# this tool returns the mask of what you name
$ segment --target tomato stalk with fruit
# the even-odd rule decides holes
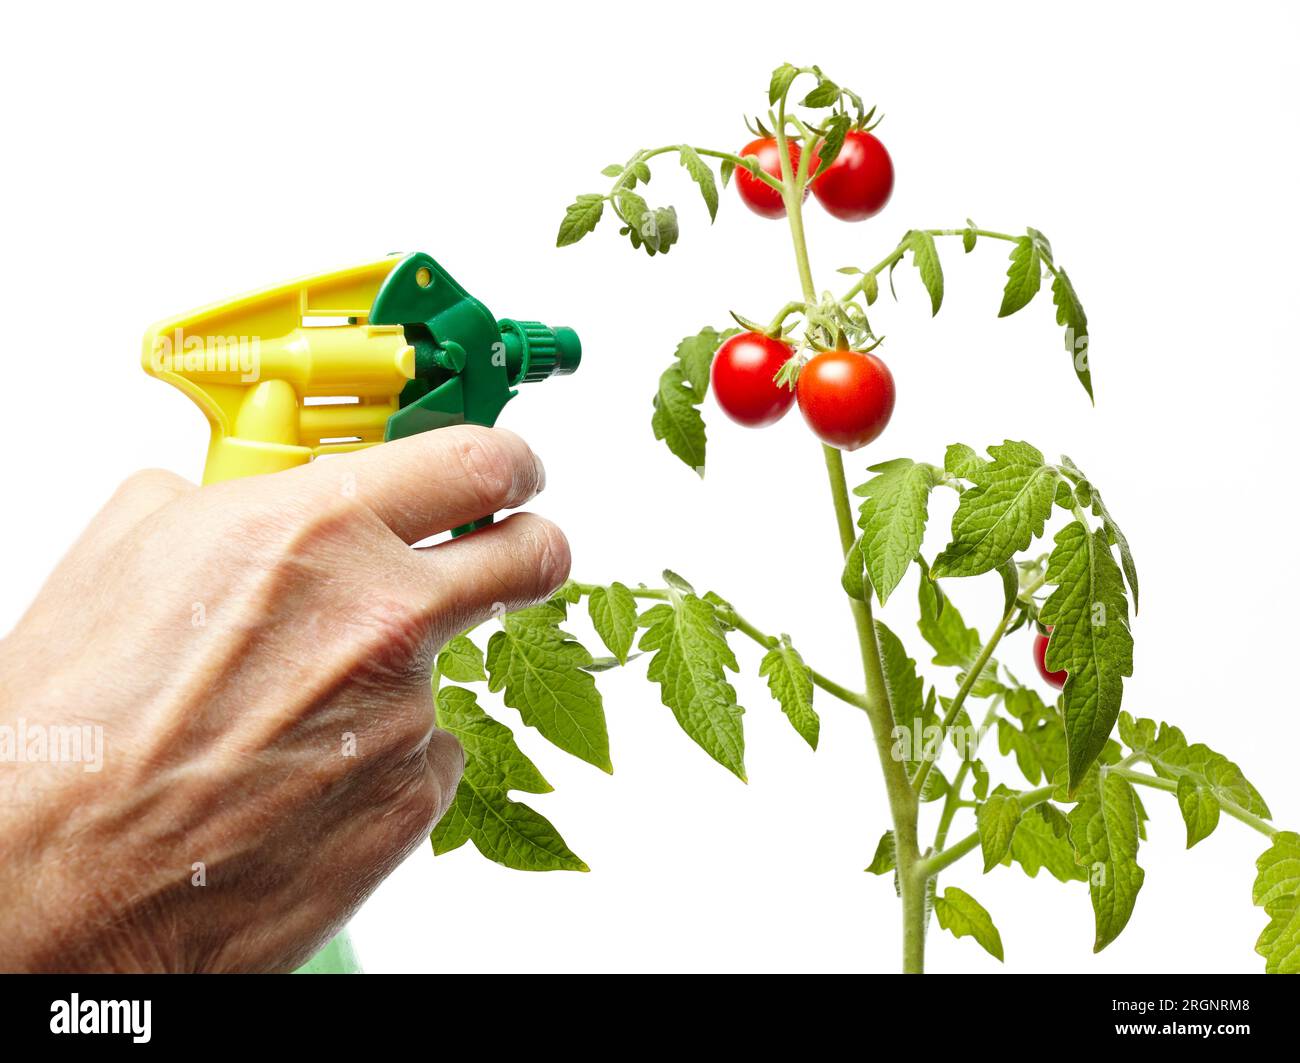
[[[986,874],[1008,865],[1033,878],[1041,872],[1091,895],[1098,951],[1118,937],[1135,909],[1146,872],[1137,861],[1147,822],[1142,793],[1164,792],[1178,802],[1190,846],[1202,842],[1226,815],[1268,836],[1270,847],[1259,859],[1254,899],[1269,920],[1256,945],[1269,972],[1300,971],[1300,835],[1277,829],[1259,792],[1227,757],[1186,739],[1178,727],[1123,712],[1124,680],[1132,674],[1138,575],[1128,542],[1094,482],[1067,456],[1053,462],[1028,442],[1008,440],[979,451],[955,442],[935,462],[856,455],[869,444],[878,447],[892,415],[921,416],[921,402],[895,387],[884,344],[871,322],[883,285],[910,259],[935,315],[945,298],[940,246],[958,241],[966,254],[988,244],[1010,249],[999,318],[1025,310],[1047,280],[1070,367],[1091,399],[1087,317],[1070,278],[1040,230],[1010,234],[975,225],[908,229],[891,250],[838,272],[850,278],[838,295],[815,287],[802,216],[813,204],[852,224],[879,214],[893,190],[894,165],[860,96],[813,68],[783,64],[771,74],[767,114],[749,124],[752,140],[737,152],[682,143],[642,150],[605,169],[609,189],[579,196],[564,215],[557,243],[573,245],[610,213],[634,249],[667,253],[681,235],[674,207],[650,207],[643,194],[653,163],[674,156],[697,186],[711,220],[730,181],[741,202],[761,218],[786,221],[799,290],[787,304],[759,320],[733,313],[738,328],[707,327],[681,341],[658,385],[650,427],[675,455],[702,476],[707,445],[702,407],[709,391],[732,421],[754,429],[773,424],[797,404],[822,453],[843,564],[840,585],[826,592],[843,600],[856,634],[861,681],[833,680],[802,641],[758,625],[727,599],[666,570],[661,585],[568,583],[548,604],[503,617],[484,652],[468,633],[441,653],[435,676],[440,724],[460,735],[468,756],[464,783],[432,839],[439,854],[472,841],[487,857],[519,869],[586,869],[549,821],[509,792],[544,793],[549,786],[503,725],[483,711],[465,683],[484,682],[553,744],[607,771],[612,768],[596,674],[648,656],[647,674],[687,735],[723,767],[745,780],[743,710],[730,677],[741,668],[732,643],[753,643],[772,699],[814,751],[824,703],[866,716],[890,818],[866,870],[892,876],[901,905],[903,971],[921,972],[930,922],[1003,958],[1002,941],[991,914],[966,890],[936,884],[958,862],[977,853]],[[924,672],[878,615],[911,574],[919,634],[934,653]],[[945,590],[950,580],[997,579],[1002,604],[982,634],[965,620]],[[955,498],[948,544],[931,558],[922,554],[931,501],[941,492]],[[581,602],[608,656],[592,655],[568,632]],[[1020,629],[1027,643],[1007,668],[1004,639]],[[1020,681],[1021,661],[1034,660],[1043,683]],[[845,453],[864,480],[850,491]],[[851,847],[846,862],[870,855]]]

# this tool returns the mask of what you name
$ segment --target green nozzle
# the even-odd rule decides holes
[[[555,375],[567,375],[576,371],[581,361],[581,343],[575,331],[566,327],[551,328],[539,322],[502,319],[498,323],[505,349],[507,373],[512,386],[525,382],[541,381]]]

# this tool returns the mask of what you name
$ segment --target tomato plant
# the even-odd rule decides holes
[[[791,348],[780,340],[753,332],[745,332],[727,339],[719,348],[713,359],[710,378],[714,395],[723,411],[733,420],[748,427],[762,427],[775,423],[787,413],[796,398],[791,388],[777,383],[776,377],[793,355]]]
[[[876,439],[888,424],[895,404],[895,389],[892,375],[883,361],[872,353],[834,350],[818,353],[799,371],[797,396],[800,409],[810,429],[825,444],[847,451],[856,450]]]
[[[1175,799],[1191,846],[1203,842],[1226,816],[1268,837],[1253,895],[1268,921],[1256,945],[1268,972],[1300,972],[1300,834],[1277,829],[1262,795],[1227,756],[1188,741],[1177,727],[1125,712],[1122,699],[1133,668],[1139,585],[1134,553],[1095,481],[1067,456],[1054,460],[1026,441],[1008,440],[979,449],[955,442],[924,460],[898,456],[851,463],[857,486],[851,489],[843,450],[878,437],[893,408],[892,382],[875,350],[886,350],[871,320],[900,263],[914,266],[932,315],[940,312],[946,287],[940,247],[958,241],[966,254],[991,245],[1010,251],[998,317],[1022,312],[1047,284],[1070,368],[1092,398],[1088,321],[1075,287],[1047,237],[1036,228],[1013,234],[976,225],[906,229],[893,247],[840,269],[844,286],[838,293],[816,287],[803,221],[804,197],[872,124],[875,109],[817,68],[784,64],[772,72],[765,115],[750,130],[775,142],[779,162],[686,143],[643,149],[604,170],[610,189],[580,195],[565,213],[556,243],[573,244],[595,229],[608,208],[631,245],[652,255],[668,252],[680,235],[676,209],[650,206],[641,194],[653,161],[675,156],[697,187],[711,219],[732,176],[761,185],[786,214],[798,289],[784,306],[757,319],[733,313],[742,328],[783,346],[775,386],[794,387],[821,448],[842,559],[842,579],[827,593],[842,600],[857,642],[860,681],[838,679],[799,637],[797,616],[777,634],[726,598],[665,569],[660,584],[570,582],[546,604],[504,616],[484,650],[467,634],[441,652],[435,674],[439,723],[461,737],[468,763],[453,806],[433,832],[436,853],[471,842],[493,861],[530,870],[586,869],[552,824],[509,792],[545,793],[550,785],[465,684],[483,682],[556,746],[608,772],[610,753],[597,674],[645,656],[648,677],[690,740],[736,777],[746,779],[743,709],[733,679],[742,667],[734,645],[753,644],[758,674],[799,738],[815,751],[827,707],[866,715],[888,818],[867,870],[894,880],[879,896],[900,906],[902,970],[922,972],[930,922],[1003,958],[1002,940],[991,913],[965,889],[937,884],[959,862],[977,852],[985,874],[1007,866],[1034,879],[1042,872],[1090,896],[1098,951],[1122,933],[1139,901],[1145,873],[1138,859],[1147,819],[1141,791]],[[766,418],[767,371],[737,367],[732,332],[710,325],[681,340],[658,381],[651,420],[653,435],[690,468],[703,475],[707,446],[702,406],[711,385],[734,414]],[[1049,663],[1070,680],[1049,702],[997,659],[1002,640],[1018,629],[1050,629]],[[947,593],[954,580],[994,580],[1001,604],[983,625],[970,625]],[[934,654],[921,668],[883,613],[908,580],[917,630]],[[926,555],[930,501],[940,491],[956,497],[946,547]],[[861,212],[884,200],[845,182],[825,197]],[[592,655],[568,630],[585,600],[587,622],[608,653]],[[899,414],[917,420],[927,412],[919,400],[903,394]],[[732,385],[758,391],[753,404],[733,398]],[[774,503],[769,514],[775,528],[789,519]],[[869,858],[850,848],[846,862]]]

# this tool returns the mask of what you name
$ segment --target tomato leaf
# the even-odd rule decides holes
[[[534,794],[548,793],[553,789],[533,763],[518,747],[509,728],[489,716],[479,705],[473,692],[461,687],[449,686],[440,689],[436,701],[437,726],[454,735],[461,743],[467,762],[475,761],[477,774],[486,782],[490,776],[494,785],[503,790],[516,790]]]
[[[817,85],[801,101],[802,106],[817,108],[832,106],[839,100],[841,93],[840,87],[834,82],[829,79],[822,77]]]
[[[905,248],[911,251],[913,263],[919,271],[923,283],[930,297],[933,315],[937,314],[943,300],[944,288],[944,279],[939,257],[934,239],[929,233],[919,230],[911,230],[904,239]]]
[[[1091,400],[1094,399],[1090,373],[1088,324],[1086,314],[1064,269],[1057,267],[1052,285],[1053,301],[1057,308],[1056,321],[1065,328],[1065,347],[1071,355],[1074,369],[1079,380]]]
[[[1057,472],[1055,467],[1046,463],[1041,452],[1027,443],[1009,441],[988,448],[993,461],[974,467],[964,464],[963,473],[975,486],[963,492],[952,522],[953,542],[935,559],[934,570],[935,577],[976,575],[994,569],[1028,546],[1031,540],[1041,535],[1052,508]]]
[[[569,870],[586,872],[588,866],[572,852],[551,823],[528,805],[511,800],[504,790],[491,786],[467,763],[453,802],[432,831],[431,839],[435,855],[443,855],[472,840],[483,857],[513,869],[533,871]]]
[[[704,422],[696,406],[703,399],[686,386],[681,364],[674,364],[661,375],[658,393],[655,399],[652,426],[656,439],[664,440],[671,452],[702,476],[705,463],[706,432]]]
[[[945,453],[945,469],[950,475],[974,482],[976,473],[989,463],[983,459],[968,445],[958,443],[949,445]]]
[[[491,718],[479,707],[473,693],[457,686],[440,689],[437,700],[437,724],[457,737],[465,752],[465,768],[453,802],[430,834],[434,852],[440,856],[472,841],[483,856],[508,867],[524,870],[587,870],[587,866],[570,850],[550,822],[528,806],[509,799],[508,790],[547,793],[552,787],[517,746],[508,728]]]
[[[1128,540],[1118,526],[1104,503],[1100,493],[1073,461],[1068,456],[1062,455],[1062,469],[1077,482],[1076,494],[1081,505],[1090,506],[1092,513],[1101,518],[1109,538],[1118,546],[1122,570],[1133,598],[1135,616],[1139,608],[1139,592],[1137,571]]]
[[[984,862],[984,872],[987,873],[1004,860],[1009,852],[1013,836],[1021,820],[1021,811],[1018,795],[1001,787],[976,808],[977,825]]]
[[[691,594],[678,593],[672,602],[655,605],[641,616],[640,625],[647,628],[639,643],[640,650],[655,651],[648,668],[647,677],[660,685],[662,702],[672,710],[682,728],[707,754],[745,781],[742,709],[737,703],[735,690],[726,679],[726,670],[738,671],[738,665],[711,604]]]
[[[912,769],[919,765],[923,750],[918,747],[917,737],[935,714],[932,702],[927,704],[924,697],[924,682],[917,673],[916,662],[910,658],[898,636],[881,621],[876,619],[875,625],[886,686],[896,727],[896,752]]]
[[[1100,952],[1120,934],[1128,922],[1144,879],[1144,872],[1137,864],[1139,837],[1139,807],[1132,787],[1127,780],[1094,766],[1079,788],[1079,801],[1068,815],[1070,838],[1076,852],[1076,860],[1087,872],[1095,920],[1094,952]]]
[[[772,72],[769,89],[769,103],[774,106],[788,91],[791,84],[799,74],[799,69],[791,63],[784,63]]]
[[[1073,521],[1057,534],[1046,577],[1056,587],[1041,610],[1041,621],[1053,629],[1044,660],[1049,671],[1065,670],[1068,674],[1062,696],[1068,754],[1069,785],[1072,790],[1104,748],[1120,712],[1124,678],[1132,675],[1133,640],[1129,630],[1127,602],[1120,570],[1113,557],[1102,528],[1090,533],[1080,521]]]
[[[1119,737],[1130,750],[1146,759],[1158,776],[1177,783],[1176,797],[1186,826],[1188,849],[1211,833],[1219,822],[1220,802],[1225,801],[1254,815],[1269,819],[1271,814],[1265,801],[1235,763],[1201,743],[1190,746],[1179,728],[1147,719],[1135,719],[1122,712],[1119,718]]]
[[[694,336],[687,337],[678,344],[673,364],[661,375],[652,418],[652,428],[656,439],[663,440],[672,452],[702,477],[704,473],[706,440],[704,421],[697,408],[704,401],[709,385],[709,370],[717,349],[724,340],[737,332],[733,329],[721,332],[707,326]]]
[[[558,232],[556,246],[563,247],[577,242],[594,229],[602,216],[605,197],[599,194],[584,194],[578,196],[574,203],[567,208]]]
[[[713,172],[693,148],[683,144],[679,149],[680,161],[699,187],[709,212],[711,220],[715,219],[719,203],[719,195]]]
[[[589,652],[559,627],[563,612],[549,603],[505,615],[502,628],[489,639],[486,662],[491,692],[503,691],[506,705],[518,709],[524,724],[534,727],[554,745],[605,771],[612,772],[602,700],[591,675],[583,668],[593,660]]]
[[[839,155],[851,125],[851,118],[846,114],[835,114],[827,121],[824,134],[817,148],[818,164],[816,171],[808,176],[812,178],[826,171]]]
[[[1037,243],[1027,235],[1017,240],[1012,251],[999,317],[1006,317],[1027,305],[1038,291],[1041,284],[1042,264]]]
[[[473,641],[464,635],[458,635],[449,641],[439,654],[436,665],[439,675],[457,683],[487,681],[483,653]]]
[[[934,466],[902,458],[869,467],[876,475],[855,489],[854,493],[863,498],[858,523],[862,530],[861,551],[879,601],[883,605],[901,580],[921,546],[928,518],[928,501],[931,490],[942,480],[942,471]]]
[[[759,675],[767,678],[769,689],[798,734],[815,750],[817,746],[820,724],[819,718],[813,707],[813,683],[811,673],[786,636],[782,636],[778,645],[768,650],[761,662]]]
[[[1049,803],[1043,803],[1028,810],[1021,816],[1011,840],[1011,849],[1003,863],[1017,862],[1029,878],[1035,878],[1040,870],[1045,869],[1060,882],[1085,881],[1088,876],[1084,869],[1076,862],[1074,850],[1069,839],[1069,823],[1065,814]]]
[[[892,830],[884,833],[877,846],[872,862],[865,870],[876,875],[883,875],[896,868],[896,851],[894,834]]]
[[[589,615],[596,633],[620,664],[625,664],[637,631],[638,611],[636,601],[629,589],[621,583],[615,582],[608,587],[596,587],[588,598]]]
[[[950,886],[946,888],[943,895],[935,898],[933,903],[935,915],[941,928],[948,930],[956,937],[970,936],[991,955],[1000,961],[1004,960],[1002,943],[1000,935],[989,914],[974,898],[959,888]]]
[[[844,566],[841,576],[841,587],[850,598],[861,601],[866,593],[864,577],[865,567],[862,551],[862,538],[858,537],[846,552]]]
[[[1258,939],[1255,950],[1266,959],[1266,974],[1300,974],[1300,834],[1283,830],[1276,835],[1271,846],[1257,861],[1257,876],[1253,889],[1253,903],[1264,908],[1271,921]]]

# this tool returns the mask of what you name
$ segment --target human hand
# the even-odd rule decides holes
[[[125,482],[62,561],[15,630],[0,642],[0,726],[28,739],[28,760],[0,764],[0,968],[11,970],[291,970],[311,956],[429,831],[452,798],[464,759],[456,740],[435,728],[430,676],[435,653],[450,637],[492,615],[543,600],[566,579],[568,543],[550,522],[522,512],[464,538],[417,550],[408,545],[486,514],[523,505],[545,485],[542,466],[521,439],[503,430],[460,426],[396,441],[294,470],[197,488],[168,472],[142,472]],[[82,762],[62,763],[49,753],[76,730]],[[30,755],[37,734],[53,739],[43,758]]]

